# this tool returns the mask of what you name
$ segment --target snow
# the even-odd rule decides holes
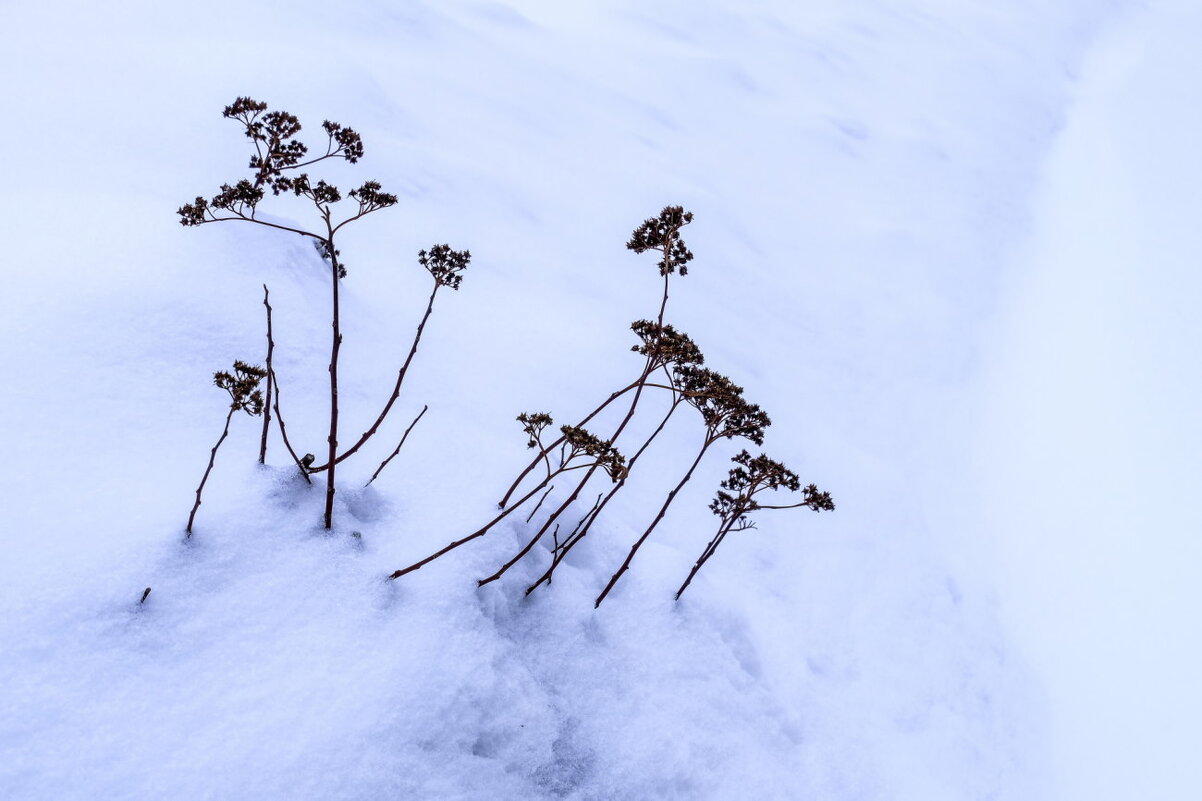
[[[1142,764],[1156,766],[1158,797],[1181,797],[1197,694],[1178,706],[1198,652],[1187,640],[1195,512],[1181,508],[1199,451],[1189,410],[1195,239],[1187,180],[1165,187],[1147,176],[1195,173],[1184,115],[1162,145],[1161,115],[1186,108],[1187,46],[1199,22],[1186,3],[1134,10],[1117,2],[686,3],[364,2],[344,10],[300,3],[66,5],[11,2],[0,8],[8,124],[0,132],[0,219],[6,220],[3,441],[10,447],[0,471],[0,798],[805,798],[842,799],[1132,798]],[[774,417],[764,450],[835,496],[835,513],[777,512],[725,543],[678,605],[671,596],[714,529],[706,505],[739,445],[713,453],[599,611],[591,603],[696,450],[700,431],[683,415],[545,592],[521,595],[548,558],[539,551],[499,583],[475,587],[524,541],[519,520],[394,583],[384,577],[481,524],[527,455],[515,415],[544,409],[568,423],[638,373],[627,325],[655,313],[660,285],[651,259],[622,248],[633,226],[676,202],[697,214],[683,235],[698,258],[673,286],[667,316]],[[242,174],[246,142],[219,109],[245,93],[298,114],[311,132],[327,116],[363,133],[366,158],[333,172],[347,186],[375,177],[402,202],[346,229],[342,405],[345,437],[358,434],[386,399],[429,288],[415,253],[441,241],[474,253],[460,292],[442,292],[396,412],[364,457],[342,470],[334,531],[320,529],[321,491],[298,482],[277,440],[265,468],[257,466],[258,420],[234,419],[188,542],[182,526],[226,408],[211,373],[264,354],[262,284],[271,286],[284,413],[300,449],[318,452],[325,440],[328,282],[319,259],[303,241],[250,225],[178,226],[175,207]],[[1156,514],[1103,514],[1120,481],[1134,481]],[[360,488],[423,404],[431,409],[377,483]],[[1116,700],[1108,728],[1095,730],[1090,675]],[[1125,433],[1105,452],[1080,408],[1100,397],[1095,420]],[[1092,570],[1064,570],[1090,541],[1080,531],[1099,531]],[[1129,271],[1142,252],[1164,249],[1153,280]],[[1033,506],[1015,509],[1007,492],[1026,473]],[[1174,666],[1156,681],[1148,653]],[[1155,547],[1131,548],[1131,529]]]
[[[1195,37],[1202,15],[1189,3],[1174,3],[1137,15],[1105,37],[1090,55],[1079,99],[1049,159],[1045,182],[1035,201],[1039,222],[1022,251],[1006,291],[1012,298],[992,337],[991,374],[981,385],[989,397],[978,443],[984,528],[994,538],[1001,585],[1013,587],[1001,611],[1047,687],[1061,798],[1190,797],[1202,778],[1195,755],[1202,701],[1196,680],[1202,657],[1196,614],[1202,603],[1196,568],[1202,563],[1202,516],[1193,500],[1202,466],[1202,429],[1195,402],[1201,388],[1195,363],[1202,328],[1195,310],[1202,287],[1197,268],[1202,161],[1191,141],[1202,116],[1188,98],[1196,71]]]

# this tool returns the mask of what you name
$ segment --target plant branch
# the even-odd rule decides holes
[[[429,405],[423,405],[423,408],[411,423],[405,431],[399,443],[393,453],[384,460],[366,484],[365,487],[371,484],[394,457],[398,455],[406,440],[410,433],[427,410]]]
[[[232,404],[227,415],[222,433],[218,440],[211,450],[210,458],[206,469],[195,493],[195,502],[190,513],[186,529],[187,536],[191,537],[195,515],[202,502],[201,497],[203,489],[214,466],[216,454],[220,446],[228,436],[230,424],[234,413],[238,408],[236,404]]]

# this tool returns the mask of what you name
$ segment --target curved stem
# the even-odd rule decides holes
[[[269,222],[235,212],[236,216],[230,217],[220,217],[212,216],[206,223],[214,222],[233,221],[244,221],[285,231],[312,238],[319,241],[326,241],[320,235],[301,229],[294,228]]]
[[[275,413],[282,439],[287,450],[297,466],[302,476],[308,484],[313,484],[306,469],[290,443],[286,430],[284,419],[280,410],[279,399],[280,394],[278,378],[274,374],[273,368],[268,371],[273,381],[274,391],[274,398],[273,403]]]

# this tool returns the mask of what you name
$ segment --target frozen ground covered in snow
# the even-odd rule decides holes
[[[1099,32],[1131,21],[1122,2],[575,3],[362,3],[336,11],[308,1],[276,4],[59,6],[11,1],[0,9],[7,118],[0,140],[8,313],[0,323],[4,386],[0,610],[0,796],[7,798],[730,798],[911,799],[1062,798],[1086,758],[1065,753],[1084,719],[1064,712],[1065,663],[1038,639],[1056,627],[1021,605],[1021,552],[1006,549],[1009,519],[988,490],[1025,459],[984,434],[1009,418],[988,383],[1017,375],[1006,320],[1034,320],[1019,279],[1029,268],[1045,170]],[[658,284],[652,261],[622,248],[631,228],[669,202],[697,213],[684,235],[698,258],[674,288],[667,316],[774,416],[765,449],[836,496],[835,514],[782,513],[725,546],[678,605],[670,597],[714,526],[706,505],[734,446],[705,465],[604,607],[591,602],[653,511],[698,433],[681,420],[548,592],[521,598],[538,560],[480,591],[474,586],[523,540],[515,523],[391,585],[383,576],[481,524],[527,453],[513,416],[535,409],[574,419],[636,371],[627,324],[656,313]],[[261,283],[271,285],[289,432],[315,453],[324,441],[327,276],[302,242],[252,226],[179,227],[174,208],[241,175],[246,144],[219,109],[244,93],[297,113],[311,131],[324,116],[355,126],[368,149],[345,183],[376,177],[402,202],[356,225],[344,242],[344,431],[357,433],[386,396],[427,289],[415,252],[443,240],[475,254],[459,294],[440,298],[390,434],[344,473],[334,533],[319,528],[320,493],[295,482],[278,441],[260,469],[255,422],[241,420],[223,447],[190,543],[181,537],[192,494],[225,410],[210,375],[236,358],[262,360]],[[357,489],[424,403],[431,409],[396,462],[370,490]]]

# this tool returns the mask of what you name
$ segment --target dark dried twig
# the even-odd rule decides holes
[[[378,476],[386,466],[394,457],[398,455],[406,440],[410,433],[427,410],[429,405],[423,405],[423,408],[407,428],[395,450],[383,461],[369,480],[364,486],[370,485]]]
[[[273,400],[274,380],[274,373],[272,365],[274,346],[272,323],[272,308],[269,302],[269,293],[267,285],[263,284],[264,293],[263,304],[266,309],[266,323],[267,351],[265,361],[265,367],[267,372],[266,383],[264,392],[265,398],[259,460],[260,464],[265,464],[271,417],[271,405]]]
[[[551,485],[543,495],[527,517],[525,521],[528,524],[554,489],[554,485]]]

